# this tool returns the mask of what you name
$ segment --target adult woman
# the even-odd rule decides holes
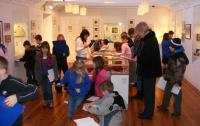
[[[59,72],[60,74],[61,72],[62,70],[64,74],[68,69],[67,58],[69,55],[70,54],[68,44],[67,46],[66,41],[63,34],[59,34],[57,37],[57,40],[55,41],[53,41],[53,53],[56,57],[57,64]],[[62,92],[62,88],[61,86],[57,86],[56,84],[56,90],[59,94],[60,93]],[[60,79],[57,79],[59,80],[55,83],[59,83],[60,81]]]
[[[76,54],[77,52],[76,56],[76,60],[85,60],[87,59],[87,55],[89,52],[89,44],[87,42],[87,38],[88,38],[90,34],[88,30],[87,29],[83,29],[79,37],[76,39],[75,44]]]

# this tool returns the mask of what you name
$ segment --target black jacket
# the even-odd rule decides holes
[[[25,54],[24,55],[20,60],[20,61],[24,61],[25,62],[24,67],[25,65],[25,68],[34,70],[34,68],[35,60],[34,62],[36,52],[34,48],[35,47],[29,47],[29,48],[25,50]]]
[[[11,95],[15,95],[16,94],[18,102],[21,103],[23,103],[29,100],[33,99],[37,97],[39,93],[38,92],[38,88],[34,85],[28,84],[24,84],[20,81],[19,80],[14,78],[10,76],[8,76],[4,81],[3,79],[1,83],[0,84],[0,95],[5,96],[3,97],[7,97]]]
[[[137,72],[139,76],[144,77],[148,77],[146,78],[153,77],[158,77],[162,75],[161,66],[161,61],[159,47],[157,39],[155,35],[155,32],[151,31],[142,39],[141,38],[141,43],[142,45],[140,46],[137,63],[138,63]]]

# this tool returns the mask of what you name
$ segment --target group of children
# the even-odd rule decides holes
[[[55,81],[58,87],[67,83],[67,88],[69,96],[68,103],[68,110],[67,114],[68,120],[72,119],[77,109],[80,105],[85,99],[88,94],[91,93],[101,98],[94,102],[88,104],[84,104],[85,108],[91,113],[98,115],[100,119],[100,126],[120,126],[121,120],[121,111],[127,108],[126,104],[123,99],[118,93],[114,91],[114,87],[110,79],[110,72],[104,68],[104,57],[98,56],[93,58],[94,68],[92,77],[89,77],[85,63],[86,55],[85,51],[90,45],[84,44],[87,40],[89,33],[87,30],[83,30],[79,38],[77,38],[76,43],[78,55],[77,54],[76,60],[73,65],[69,70],[67,66],[58,69],[58,67],[61,67],[60,64],[67,65],[66,59],[69,54],[69,47],[68,52],[59,54],[64,60],[61,61],[66,63],[65,64],[57,63],[58,59],[58,55],[55,54],[55,50],[53,51],[55,55],[50,53],[50,47],[47,41],[42,42],[42,38],[39,34],[35,38],[38,44],[36,47],[31,46],[29,41],[24,41],[25,53],[21,61],[25,61],[26,74],[28,79],[27,84],[24,84],[20,81],[8,75],[8,61],[4,57],[0,56],[0,95],[6,97],[5,104],[6,105],[11,107],[15,105],[17,102],[22,103],[28,100],[36,98],[38,95],[38,87],[29,83],[35,83],[38,85],[40,84],[43,90],[44,103],[44,107],[48,107],[53,108],[53,100],[52,85]],[[184,50],[181,44],[181,39],[176,38],[169,41],[162,46],[165,47],[165,51],[170,54],[163,53],[163,62],[165,66],[164,74],[163,74],[168,83],[164,93],[164,97],[162,105],[158,106],[159,110],[167,111],[169,104],[169,100],[172,94],[170,92],[174,84],[181,86],[184,73],[186,69],[186,66],[189,62],[186,55],[184,54]],[[131,48],[136,47],[135,45],[131,45],[131,41],[135,41],[134,38],[130,38],[126,33],[122,33],[121,37],[123,42],[121,49],[122,49],[120,54],[125,56],[129,58],[133,58],[132,55],[134,55]],[[174,111],[173,115],[178,116],[181,114],[181,92],[177,95],[175,95]],[[22,120],[23,114],[15,122],[14,126],[22,126]],[[54,80],[50,82],[50,70],[53,71],[54,76]],[[64,40],[64,36],[59,34],[58,40]],[[105,40],[105,45],[103,46],[103,50],[108,48],[107,46],[108,42]],[[64,77],[61,79],[61,69],[64,73]],[[132,50],[137,50],[137,48]]]

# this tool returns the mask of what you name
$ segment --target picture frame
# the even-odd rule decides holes
[[[36,21],[35,20],[31,20],[31,30],[34,31],[36,30]]]
[[[3,43],[3,21],[0,21],[0,43]]]
[[[135,20],[134,19],[130,19],[128,23],[129,28],[134,28],[135,22]]]
[[[187,39],[191,40],[191,24],[185,24],[185,39]]]
[[[113,27],[112,29],[112,33],[117,34],[118,32],[118,28],[117,27]]]
[[[11,35],[5,35],[5,43],[10,43],[11,41]]]
[[[68,26],[68,32],[72,32],[72,26]]]
[[[196,41],[200,41],[200,34],[197,34],[196,37]]]
[[[93,26],[95,27],[99,27],[99,20],[98,19],[94,19],[93,22]]]
[[[4,31],[10,31],[10,23],[4,23]]]

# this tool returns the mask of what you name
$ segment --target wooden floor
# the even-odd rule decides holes
[[[153,120],[149,121],[143,120],[137,118],[139,112],[142,112],[143,108],[143,102],[139,100],[129,100],[129,107],[128,111],[124,112],[123,115],[123,122],[122,126],[200,126],[200,92],[192,86],[187,82],[185,81],[183,85],[183,93],[182,116],[178,118],[176,117],[171,117],[170,113],[172,112],[172,106],[170,106],[170,112],[157,112],[156,108],[155,110],[155,114]],[[54,109],[47,109],[42,107],[42,97],[39,97],[37,100],[26,103],[26,109],[24,115],[24,126],[67,126],[66,115],[67,108],[65,103],[64,102],[67,98],[67,93],[59,94],[54,93],[54,97],[55,107]],[[94,116],[84,111],[83,111],[80,107],[75,116],[75,120],[76,119],[89,116],[93,117],[97,120],[98,119]],[[156,89],[156,105],[160,105],[163,95],[162,91],[158,89]],[[70,126],[76,126],[76,125],[72,120],[69,125]],[[135,92],[135,89],[132,89],[130,93],[132,96]]]

